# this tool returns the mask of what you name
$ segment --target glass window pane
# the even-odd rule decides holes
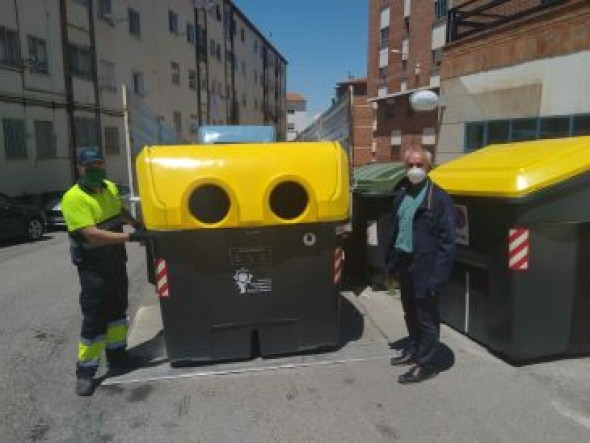
[[[484,140],[485,130],[483,123],[468,123],[466,126],[466,138],[465,142],[466,144],[465,149],[467,152],[475,150],[481,148],[484,144]]]
[[[579,115],[573,117],[573,126],[572,135],[575,136],[586,135],[590,135],[590,115]]]
[[[540,139],[555,138],[561,138],[569,136],[569,117],[550,117],[546,118],[540,118]]]
[[[518,119],[513,121],[512,130],[512,134],[511,141],[520,141],[533,140],[537,139],[537,118],[532,118],[530,119]]]
[[[501,143],[505,143],[509,142],[509,120],[504,120],[502,121],[493,121],[488,123],[488,138],[487,143],[490,144]]]

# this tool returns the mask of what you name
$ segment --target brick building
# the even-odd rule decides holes
[[[371,149],[373,125],[373,112],[370,103],[367,102],[367,78],[352,78],[338,83],[336,89],[336,98],[340,97],[349,90],[351,91],[351,120],[350,124],[351,144],[353,156],[353,166],[363,165],[372,162],[373,158]]]
[[[400,159],[401,152],[412,144],[419,144],[434,152],[436,140],[437,111],[416,113],[409,106],[409,96],[417,90],[428,89],[437,93],[440,84],[439,69],[446,33],[447,0],[423,1],[397,0],[369,0],[369,26],[367,79],[368,100],[372,105],[374,115],[372,145],[372,161],[382,162]]]
[[[590,134],[590,101],[586,92],[590,69],[590,3],[586,0],[455,0],[454,7],[449,13],[448,39],[441,68],[441,95],[446,106],[441,109],[441,124],[438,147],[439,161],[444,161],[489,144],[544,138],[554,138]]]

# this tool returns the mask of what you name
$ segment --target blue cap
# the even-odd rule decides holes
[[[98,161],[104,161],[103,155],[98,149],[91,147],[81,148],[78,153],[78,163],[81,165],[86,165],[86,164]]]

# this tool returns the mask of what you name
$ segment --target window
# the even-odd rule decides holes
[[[293,108],[289,109],[288,108],[287,113],[291,115],[295,114],[295,109],[291,109]]]
[[[25,123],[23,119],[4,118],[2,121],[3,127],[6,159],[27,159],[27,154],[25,136]]]
[[[191,69],[190,71],[189,69],[188,84],[190,89],[196,89],[197,79],[197,75],[196,71]]]
[[[111,127],[105,126],[104,131],[104,136],[105,154],[110,155],[120,155],[119,134],[119,128],[115,126]]]
[[[115,72],[115,67],[114,63],[102,60],[100,63],[100,86],[102,90],[106,90],[112,92],[116,92],[117,88]]]
[[[216,47],[216,57],[218,61],[221,61],[221,48],[220,44],[217,44]]]
[[[448,10],[447,0],[435,0],[434,4],[435,10],[435,18],[438,20],[442,19],[446,19]]]
[[[245,40],[245,32],[244,28],[241,28],[240,33],[241,41],[244,42]]]
[[[467,152],[475,150],[480,148],[485,145],[485,123],[468,123],[466,126],[466,133],[465,146]]]
[[[30,72],[49,74],[48,66],[48,62],[46,41],[42,39],[32,36],[28,36],[29,56],[29,64],[28,64]]]
[[[173,120],[174,128],[178,134],[180,134],[182,130],[182,120],[181,113],[178,111],[174,111],[173,114]]]
[[[180,67],[178,63],[172,62],[171,65],[171,78],[172,84],[179,85],[180,85]]]
[[[97,146],[97,134],[96,130],[97,126],[95,120],[90,118],[74,118],[74,124],[76,136],[76,143],[78,147],[87,146]]]
[[[141,36],[141,32],[140,15],[137,11],[131,8],[128,8],[128,12],[129,30],[130,34],[140,37]]]
[[[195,27],[192,23],[187,23],[186,28],[187,42],[194,45],[196,42],[196,38]]]
[[[34,123],[37,158],[52,158],[56,156],[55,136],[52,121],[35,121]]]
[[[379,68],[379,78],[384,79],[388,76],[388,67],[387,66]]]
[[[513,121],[512,126],[512,141],[520,141],[533,140],[537,139],[537,126],[538,118],[528,118],[526,119],[517,119]]]
[[[0,26],[0,64],[11,66],[20,67],[21,62],[20,45],[18,35],[16,31]]]
[[[389,27],[385,27],[380,30],[380,47],[381,49],[387,47],[389,42]]]
[[[70,52],[70,67],[72,74],[81,78],[87,79],[91,79],[91,66],[90,53],[88,48],[86,48],[71,44],[69,48]]]
[[[288,125],[287,129],[290,131],[294,131],[295,129],[295,124],[293,123],[288,123]]]
[[[178,16],[174,11],[170,10],[169,11],[169,31],[174,34],[178,34]]]
[[[109,16],[112,15],[112,4],[111,0],[99,0],[98,3],[98,16],[104,18]]]
[[[133,91],[136,95],[140,96],[144,96],[145,94],[144,83],[144,77],[142,73],[138,71],[134,71],[132,75],[133,85]]]
[[[540,127],[539,138],[543,139],[552,138],[561,138],[569,136],[569,117],[566,116],[562,117],[545,117],[540,119]]]
[[[215,12],[217,20],[217,21],[221,21],[222,20],[222,16],[221,9],[220,5],[216,5],[216,9]]]
[[[573,136],[590,135],[590,115],[577,115],[573,117],[572,134]]]
[[[492,121],[488,123],[488,127],[487,138],[486,144],[506,143],[510,141],[510,122],[507,120],[503,120],[499,121]]]
[[[440,66],[442,61],[443,50],[442,48],[439,48],[432,50],[432,67],[433,65],[432,71],[437,74],[440,70]]]

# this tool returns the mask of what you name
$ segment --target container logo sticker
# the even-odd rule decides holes
[[[468,246],[469,244],[469,221],[467,207],[463,205],[455,205],[455,221],[456,243]]]
[[[254,274],[248,269],[243,267],[235,271],[233,278],[240,295],[259,293],[266,293],[272,291],[272,279],[268,278],[256,278]]]

